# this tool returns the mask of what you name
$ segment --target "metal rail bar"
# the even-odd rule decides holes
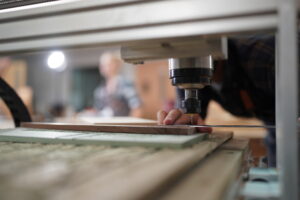
[[[299,88],[298,83],[298,66],[297,53],[298,49],[297,34],[297,11],[296,0],[280,0],[278,6],[279,12],[279,16],[277,48],[277,55],[278,57],[276,69],[276,132],[277,154],[277,163],[279,170],[279,180],[282,200],[298,200],[300,196],[299,195],[299,136],[297,133],[298,101],[298,92]]]
[[[207,127],[216,128],[261,128],[272,129],[276,129],[276,126],[274,125],[172,125],[172,127],[196,127],[203,128],[201,127],[205,128]],[[300,125],[299,126],[300,128]]]
[[[221,0],[199,1],[194,0],[176,1],[151,1],[117,0],[111,2],[105,1],[86,0],[84,1],[66,1],[66,3],[49,3],[49,6],[38,7],[30,9],[5,11],[0,11],[0,27],[1,31],[0,42],[0,53],[5,54],[14,52],[38,50],[49,48],[76,47],[80,46],[93,45],[118,44],[132,42],[140,42],[144,40],[154,40],[167,38],[182,37],[217,34],[229,34],[257,30],[266,31],[275,30],[277,23],[276,2],[273,0],[263,0],[265,1],[254,0],[250,1],[246,0]],[[84,21],[84,23],[77,23],[80,21]],[[83,5],[83,9],[79,8]]]

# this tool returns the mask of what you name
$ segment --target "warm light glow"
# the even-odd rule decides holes
[[[48,58],[47,63],[49,68],[56,70],[61,71],[66,67],[65,58],[65,56],[63,52],[61,51],[54,51],[53,53],[52,51]]]

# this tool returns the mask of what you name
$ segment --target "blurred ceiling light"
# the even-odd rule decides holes
[[[48,57],[47,63],[49,68],[59,71],[63,71],[64,70],[66,66],[65,57],[64,53],[61,51],[53,51],[53,53],[52,51]]]

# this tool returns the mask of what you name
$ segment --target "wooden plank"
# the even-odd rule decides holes
[[[46,200],[69,199],[63,197],[74,197],[75,200],[84,199],[133,199],[150,198],[165,186],[171,183],[187,171],[222,143],[230,138],[233,134],[227,134],[223,136],[218,136],[211,134],[209,139],[199,143],[190,148],[182,149],[167,149],[145,148],[140,147],[112,148],[107,146],[87,145],[83,146],[73,145],[51,144],[45,145],[37,143],[8,143],[0,142],[0,199],[31,200],[48,199]]]
[[[196,134],[190,135],[173,135],[145,134],[109,133],[90,132],[86,132],[58,130],[39,129],[21,128],[15,128],[17,129],[0,130],[0,141],[11,142],[26,142],[33,143],[31,142],[48,143],[59,143],[85,145],[93,144],[96,145],[124,146],[140,146],[162,148],[178,148],[187,147],[199,142],[205,139],[207,134],[203,133]]]
[[[215,200],[226,199],[226,192],[230,189],[230,185],[237,179],[239,172],[240,174],[244,154],[248,147],[248,142],[240,140],[231,140],[222,145],[220,149],[203,161],[202,164],[193,171],[186,177],[174,187],[172,188],[161,197],[159,199],[169,200],[174,199],[187,199],[191,200],[195,199],[208,200]]]
[[[139,161],[130,163],[112,171],[106,173],[99,177],[95,177],[84,183],[79,185],[71,185],[63,187],[60,192],[55,192],[51,197],[56,200],[69,199],[77,200],[82,199],[120,199],[127,200],[151,198],[161,191],[164,187],[170,184],[178,178],[223,143],[232,137],[232,133],[227,133],[229,134],[217,135],[211,134],[208,140],[206,140],[189,148],[181,150],[175,150],[165,149],[153,154],[149,155],[144,159],[140,159]]]
[[[102,125],[80,124],[55,123],[23,123],[22,122],[21,127],[32,128],[47,129],[62,130],[81,131],[100,132],[123,133],[128,133],[151,134],[162,134],[183,135],[188,135],[193,134],[197,132],[195,127],[170,126],[154,125]]]

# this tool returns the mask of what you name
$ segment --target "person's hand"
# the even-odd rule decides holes
[[[192,117],[192,121],[191,119],[191,115],[187,114],[184,114],[181,110],[177,109],[172,109],[168,114],[167,112],[162,110],[158,111],[157,116],[157,120],[159,125],[188,125],[186,124],[195,125],[204,125],[204,122],[201,117],[197,114],[193,114]],[[212,128],[208,127],[199,127],[197,128],[199,132],[212,132]]]

